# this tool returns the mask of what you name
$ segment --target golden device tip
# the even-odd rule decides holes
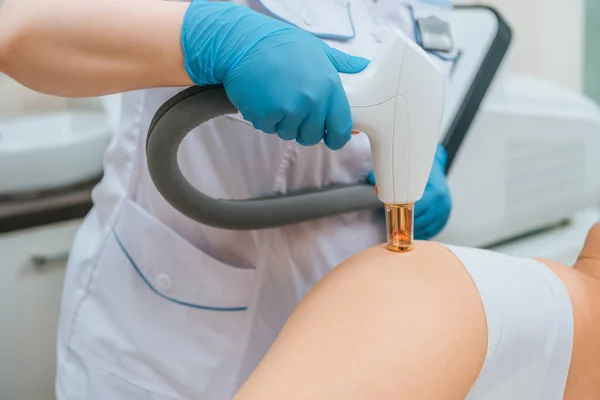
[[[413,233],[414,211],[414,204],[385,204],[387,233],[388,250],[396,252],[407,252],[413,249]]]

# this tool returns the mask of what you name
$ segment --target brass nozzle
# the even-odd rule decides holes
[[[387,233],[388,250],[396,252],[407,252],[413,249],[414,204],[385,204]]]

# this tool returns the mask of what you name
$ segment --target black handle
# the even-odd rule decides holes
[[[147,160],[151,179],[163,197],[176,209],[188,217],[203,224],[223,229],[238,230],[251,230],[277,227],[354,211],[381,208],[382,204],[375,194],[372,186],[367,184],[340,185],[317,190],[304,191],[275,196],[243,200],[216,199],[208,196],[193,187],[183,175],[178,165],[177,156],[178,149],[185,136],[196,127],[212,119],[223,115],[237,113],[236,109],[229,100],[222,86],[196,87],[186,89],[163,104],[156,113],[150,125],[146,145]]]

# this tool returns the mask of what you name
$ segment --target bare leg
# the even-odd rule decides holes
[[[597,224],[589,233],[583,250],[573,268],[565,268],[552,261],[545,262],[562,279],[570,294],[574,309],[575,327],[574,346],[565,395],[565,400],[591,400],[600,398],[600,242],[600,224]]]
[[[278,339],[264,360],[234,400],[325,399],[329,400],[400,399],[464,399],[477,377],[485,359],[487,342],[486,321],[479,295],[467,272],[457,259],[443,246],[431,243],[417,243],[414,252],[404,255],[392,253],[381,247],[371,249],[348,260],[323,279],[303,300],[294,312]]]
[[[445,400],[464,399],[477,378],[485,360],[487,341],[486,319],[478,292],[470,277],[458,259],[440,244],[419,242],[411,254],[394,254],[381,247],[371,249],[347,260],[321,281],[302,301],[292,315],[275,344],[254,373],[233,400],[303,400],[428,399]],[[545,262],[562,280],[570,294],[574,310],[575,324],[574,348],[565,396],[567,400],[598,399],[600,395],[600,315],[600,245],[600,225],[592,230],[580,259],[573,269],[551,262]]]

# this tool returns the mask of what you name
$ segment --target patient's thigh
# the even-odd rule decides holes
[[[480,297],[468,273],[452,253],[440,244],[419,242],[412,253],[404,254],[391,253],[382,247],[370,249],[349,259],[324,278],[302,301],[292,315],[275,344],[236,399],[325,399],[332,400],[375,399],[382,400],[403,398],[426,399],[464,399],[479,374],[485,358],[487,343],[486,320]]]

